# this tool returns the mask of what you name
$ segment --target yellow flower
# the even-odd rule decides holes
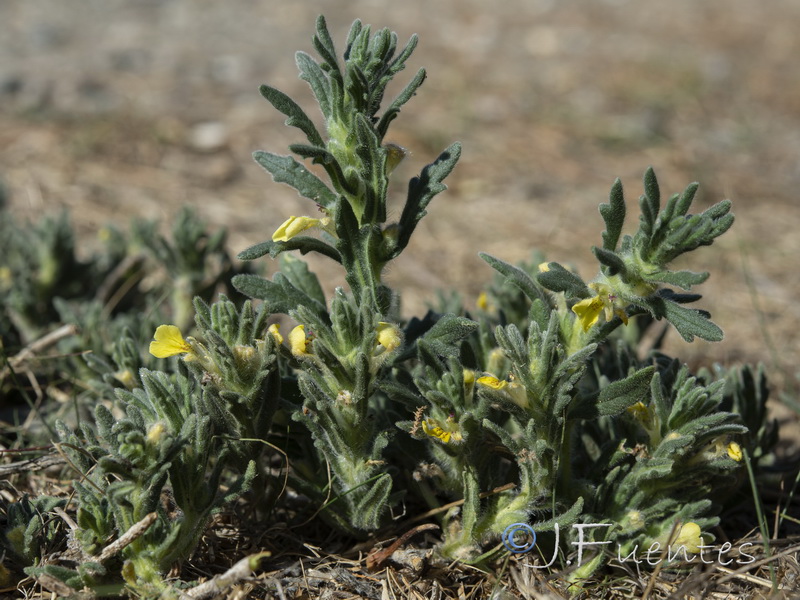
[[[284,340],[283,336],[280,333],[280,325],[276,323],[273,324],[268,327],[268,333],[272,335],[278,345],[282,344]]]
[[[463,438],[453,417],[448,417],[444,426],[441,426],[435,419],[427,419],[422,422],[422,428],[425,434],[438,439],[445,443],[456,442],[461,442]]]
[[[541,273],[549,272],[550,270],[549,263],[547,262],[543,262],[538,265],[538,271]]]
[[[383,322],[379,322],[376,329],[377,335],[377,342],[389,353],[402,345],[402,336],[400,331],[394,324]]]
[[[407,154],[407,150],[401,146],[393,143],[388,143],[383,146],[386,152],[386,160],[385,165],[386,175],[390,174],[400,162],[404,159]]]
[[[164,434],[166,429],[163,423],[157,422],[150,427],[147,434],[146,439],[147,443],[153,445],[157,445],[162,438]]]
[[[508,367],[505,353],[501,348],[495,347],[488,354],[486,365],[486,371],[489,373],[508,372]]]
[[[640,401],[635,404],[627,408],[627,410],[635,420],[639,422],[642,427],[649,432],[657,430],[656,429],[657,418],[653,407],[646,405]]]
[[[472,387],[475,382],[475,371],[468,369],[463,369],[463,382],[466,387]]]
[[[727,446],[727,453],[730,458],[737,462],[741,461],[743,457],[743,453],[741,448],[738,443],[734,442],[730,442]]]
[[[479,309],[485,311],[489,310],[489,306],[487,294],[484,290],[479,295],[476,304]]]
[[[154,336],[154,341],[150,342],[149,352],[157,358],[163,358],[186,353],[193,354],[192,348],[189,344],[183,337],[178,327],[173,325],[160,325],[156,330]]]
[[[0,269],[0,283],[5,287],[9,286],[12,282],[12,272],[10,268],[6,266],[2,266]]]
[[[297,357],[309,355],[308,348],[309,341],[306,336],[304,329],[304,325],[297,325],[289,334],[289,342],[291,353]]]
[[[627,530],[632,531],[637,531],[641,529],[645,526],[645,521],[643,516],[641,512],[637,510],[632,510],[627,513],[624,520]]]
[[[484,386],[489,387],[495,390],[502,390],[508,385],[507,381],[498,379],[498,378],[492,375],[487,375],[480,377],[477,381],[477,383]]]
[[[128,389],[133,389],[136,385],[136,379],[133,373],[128,369],[124,369],[114,373],[114,377]]]
[[[319,219],[303,216],[299,217],[291,216],[276,230],[272,237],[272,241],[277,242],[285,242],[296,236],[304,231],[313,227],[318,227],[325,228],[330,225],[330,218],[326,217]]]
[[[596,324],[603,309],[603,304],[602,299],[598,296],[581,300],[572,307],[572,311],[577,315],[585,332],[587,332],[590,328]]]
[[[527,408],[529,403],[526,389],[512,378],[512,381],[501,380],[492,375],[485,375],[477,380],[478,385],[479,384],[497,391],[505,391],[513,402],[523,408]]]
[[[628,322],[628,318],[626,313],[618,298],[610,287],[604,284],[597,283],[593,283],[588,286],[598,294],[593,297],[584,299],[575,304],[571,309],[578,317],[582,325],[584,332],[586,332],[598,322],[600,314],[604,313],[607,322],[612,320],[614,316],[618,316],[626,326]]]
[[[696,554],[700,552],[700,547],[703,543],[700,527],[695,522],[688,522],[682,526],[671,546],[675,547],[680,546],[684,546],[689,553]]]

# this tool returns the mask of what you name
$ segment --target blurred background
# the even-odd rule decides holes
[[[131,217],[158,218],[166,227],[182,205],[192,205],[213,228],[228,227],[234,253],[267,238],[288,215],[314,214],[315,206],[273,181],[249,156],[257,148],[283,154],[300,133],[283,127],[283,117],[258,95],[258,85],[265,82],[291,95],[316,118],[310,91],[295,71],[294,51],[312,52],[311,39],[317,14],[324,14],[340,50],[353,19],[396,31],[403,45],[413,32],[421,35],[418,49],[392,89],[397,92],[419,66],[428,69],[428,80],[394,123],[387,139],[411,150],[390,193],[398,217],[407,181],[456,139],[465,145],[461,162],[448,181],[449,191],[436,198],[405,254],[388,274],[389,283],[403,290],[405,315],[419,314],[439,289],[457,288],[470,308],[492,272],[476,253],[483,250],[510,262],[529,258],[534,248],[592,278],[598,268],[589,248],[599,242],[603,225],[597,209],[617,176],[625,183],[632,232],[643,170],[654,165],[665,197],[699,180],[698,210],[730,197],[738,222],[712,247],[684,258],[680,267],[713,272],[699,303],[727,333],[724,342],[686,344],[672,331],[669,349],[692,363],[765,361],[774,381],[784,387],[800,365],[800,284],[795,265],[800,253],[800,67],[800,4],[794,0],[674,0],[670,2],[610,0],[505,0],[491,4],[476,0],[343,1],[209,0],[5,0],[0,5],[0,177],[11,215],[28,220],[68,208],[83,245],[90,247],[100,228],[110,221],[123,229]],[[342,279],[329,261],[314,260],[329,286]]]

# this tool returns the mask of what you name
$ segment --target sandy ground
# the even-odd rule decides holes
[[[68,207],[83,242],[89,246],[100,226],[111,221],[123,226],[130,217],[156,217],[167,223],[182,205],[192,205],[214,226],[228,226],[234,252],[265,239],[289,214],[312,214],[314,206],[271,180],[249,157],[256,148],[285,153],[287,144],[301,139],[282,126],[283,118],[256,93],[259,83],[271,83],[312,108],[310,91],[296,76],[294,51],[309,51],[315,16],[324,12],[340,48],[353,18],[397,31],[402,42],[416,31],[422,39],[409,68],[426,67],[430,78],[394,124],[388,138],[413,152],[400,168],[392,199],[398,215],[406,181],[455,139],[464,142],[463,160],[449,180],[451,190],[437,198],[406,253],[391,270],[390,282],[404,291],[406,313],[418,313],[437,288],[456,287],[471,304],[492,271],[476,255],[481,249],[511,262],[526,258],[535,247],[552,259],[576,265],[587,279],[597,270],[589,246],[599,243],[602,222],[597,211],[615,177],[623,178],[630,202],[641,194],[641,176],[647,165],[655,166],[665,196],[700,180],[699,206],[704,207],[724,198],[733,200],[737,223],[718,243],[682,260],[683,268],[712,271],[702,304],[727,333],[724,342],[686,344],[672,334],[671,350],[694,362],[766,361],[776,382],[785,383],[800,359],[800,291],[795,262],[800,253],[800,68],[800,4],[794,0],[746,1],[505,0],[491,4],[474,0],[380,2],[376,0],[289,2],[246,0],[92,0],[5,0],[0,6],[0,179],[8,192],[12,214],[31,219]],[[332,286],[341,275],[325,261],[314,262]]]

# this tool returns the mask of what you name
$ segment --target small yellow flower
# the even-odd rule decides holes
[[[626,326],[628,323],[628,318],[626,313],[618,298],[610,287],[604,284],[597,283],[593,283],[588,286],[598,294],[592,297],[581,300],[572,307],[572,311],[577,315],[585,333],[598,322],[600,314],[604,313],[607,322],[617,315]]]
[[[547,262],[543,262],[538,265],[538,271],[541,273],[549,272],[550,270],[549,263]]]
[[[422,428],[424,433],[430,436],[438,439],[445,443],[456,442],[461,442],[463,438],[457,424],[453,418],[449,417],[444,426],[440,425],[435,419],[427,419],[422,422]]]
[[[637,531],[641,529],[645,526],[645,521],[643,516],[641,512],[637,510],[630,510],[626,515],[624,519],[624,525],[627,531]]]
[[[491,350],[488,354],[486,365],[486,371],[489,373],[507,372],[508,370],[507,360],[505,352],[501,348],[497,347]]]
[[[393,324],[384,322],[379,322],[376,329],[377,335],[377,342],[389,353],[402,345],[402,335],[398,327]]]
[[[700,552],[700,547],[703,543],[700,527],[695,522],[688,522],[682,526],[671,546],[675,547],[680,546],[684,546],[689,553],[696,554]]]
[[[308,340],[304,330],[304,325],[297,325],[288,335],[291,353],[297,357],[309,355],[308,348],[309,340]]]
[[[737,462],[741,461],[743,457],[743,453],[741,448],[739,444],[735,442],[730,442],[727,446],[727,453],[730,458]]]
[[[477,380],[477,383],[484,386],[497,391],[504,391],[513,402],[522,408],[526,408],[529,404],[525,387],[513,380],[513,376],[511,376],[512,381],[501,380],[491,374],[487,374]]]
[[[389,143],[382,146],[386,152],[386,160],[385,165],[386,175],[389,175],[404,158],[407,154],[407,150],[401,146],[393,143]]]
[[[151,445],[157,445],[162,438],[164,434],[166,429],[163,423],[158,422],[152,425],[149,429],[146,438],[147,443]]]
[[[502,390],[508,385],[507,381],[498,379],[498,378],[492,375],[487,375],[480,377],[477,381],[477,383],[495,390]]]
[[[509,384],[507,390],[513,402],[522,408],[528,408],[529,402],[526,388],[517,382],[512,380]]]
[[[572,311],[577,315],[585,333],[598,322],[600,314],[603,312],[603,304],[602,299],[598,296],[581,300],[572,307]]]
[[[475,371],[468,369],[463,369],[463,382],[466,387],[472,387],[475,382]]]
[[[267,331],[268,331],[269,335],[270,333],[278,345],[282,344],[284,340],[283,336],[280,333],[280,324],[275,323],[270,325]]]
[[[486,291],[482,291],[479,295],[477,299],[476,304],[479,309],[484,311],[488,311],[489,307],[488,298]]]
[[[154,341],[150,342],[149,352],[157,358],[165,358],[176,355],[188,353],[193,354],[192,348],[189,344],[183,337],[178,327],[173,325],[160,325],[156,330],[154,336]]]
[[[114,373],[114,377],[128,389],[133,389],[136,385],[136,379],[133,373],[128,369],[124,369]]]
[[[276,231],[272,237],[272,241],[277,242],[285,242],[296,236],[304,231],[313,227],[318,227],[325,228],[329,226],[331,221],[329,217],[318,219],[305,216],[298,217],[294,216],[290,216]]]
[[[9,286],[12,282],[12,272],[10,268],[6,266],[2,266],[0,269],[0,283],[4,287]]]
[[[657,418],[653,407],[646,405],[640,401],[635,404],[627,408],[627,412],[646,430],[650,432],[656,429],[655,425],[657,421]]]

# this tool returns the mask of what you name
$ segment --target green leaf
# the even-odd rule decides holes
[[[556,262],[549,262],[547,265],[547,270],[536,275],[536,280],[544,287],[553,292],[564,292],[570,298],[587,298],[593,294],[589,290],[581,277],[566,269]]]
[[[331,99],[331,85],[325,73],[317,62],[310,56],[303,52],[297,52],[295,56],[296,63],[300,72],[300,76],[303,80],[307,81],[320,107],[323,116],[327,119],[332,118],[333,107]],[[313,144],[316,145],[325,145],[323,144]]]
[[[686,215],[692,203],[697,191],[699,188],[699,183],[695,182],[687,186],[687,187],[678,199],[675,209],[675,215]]]
[[[316,24],[316,33],[312,40],[313,45],[322,58],[332,77],[336,77],[341,81],[342,77],[339,68],[334,44],[327,27],[325,18],[319,14]],[[360,28],[360,21],[358,25]]]
[[[412,178],[409,184],[407,200],[399,222],[400,230],[395,256],[405,248],[417,224],[426,214],[426,208],[432,198],[448,188],[442,182],[453,169],[461,154],[461,145],[457,141],[440,154],[436,161],[426,166],[422,171],[419,177]]]
[[[334,502],[340,499],[346,499],[351,506],[349,517],[350,524],[357,529],[364,530],[376,530],[381,524],[382,516],[386,512],[392,485],[392,479],[388,472],[375,476],[374,481],[367,481],[342,493],[339,497],[328,503],[333,504],[332,511],[340,510]],[[352,494],[354,499],[346,497]]]
[[[670,285],[674,285],[686,290],[690,290],[693,285],[697,285],[703,283],[709,276],[709,272],[698,273],[687,271],[669,271],[665,270],[648,275],[645,278],[646,281],[651,282],[664,283]]]
[[[648,299],[648,304],[653,308],[656,316],[660,318],[666,318],[677,330],[686,342],[690,342],[697,336],[708,341],[720,341],[724,338],[722,330],[705,316],[702,311],[686,308],[670,300],[659,297]]]
[[[652,167],[648,167],[644,176],[644,189],[649,211],[653,216],[653,221],[658,213],[660,208],[660,191],[657,179],[654,171]]]
[[[426,70],[421,67],[414,77],[399,94],[384,112],[376,127],[377,134],[382,141],[390,124],[398,115],[402,106],[408,102],[416,93],[417,89],[422,85],[426,77]]]
[[[627,276],[627,269],[623,259],[618,256],[614,251],[598,247],[593,245],[592,250],[598,260],[606,269],[605,269],[608,275],[613,276],[619,274],[624,278]]]
[[[602,416],[614,416],[620,414],[626,409],[640,401],[645,402],[649,399],[651,381],[655,372],[655,367],[649,366],[636,372],[627,378],[613,382],[601,390],[597,403],[598,414]]]
[[[342,257],[342,262],[349,272],[357,259],[357,255],[360,250],[360,243],[361,239],[358,219],[353,210],[352,206],[347,202],[342,202],[337,212],[336,212],[334,221],[336,232],[338,238],[337,247]]]
[[[493,268],[507,278],[508,281],[516,286],[532,301],[537,299],[542,301],[546,306],[550,306],[550,301],[546,294],[528,274],[520,268],[482,252],[478,255]]]
[[[366,166],[365,171],[361,174],[363,179],[368,182],[363,222],[382,223],[386,221],[385,201],[388,185],[385,168],[386,152],[380,145],[380,141],[374,132],[366,117],[358,114],[355,119],[355,126],[358,143],[356,150],[362,164]]]
[[[287,278],[294,287],[302,291],[322,305],[326,305],[326,299],[318,278],[316,274],[309,270],[308,265],[303,261],[291,255],[283,254],[280,260],[281,271]]]
[[[612,186],[609,196],[609,203],[604,203],[600,205],[599,209],[606,225],[606,231],[602,233],[603,246],[606,250],[615,251],[621,233],[625,218],[626,210],[624,199],[623,188],[621,181],[618,177]]]
[[[441,317],[432,328],[425,333],[417,342],[423,343],[436,354],[443,356],[457,357],[459,353],[458,344],[478,328],[478,323],[464,317],[458,317],[452,314],[446,314]]]
[[[275,182],[288,184],[299,192],[303,196],[321,205],[327,210],[333,210],[337,201],[337,195],[333,192],[315,175],[291,156],[283,156],[261,151],[253,152],[253,158],[265,169],[270,172]]]
[[[267,241],[257,244],[246,249],[238,254],[239,260],[252,260],[268,254],[274,259],[283,252],[294,250],[298,250],[303,254],[313,251],[325,255],[340,263],[342,262],[341,256],[337,250],[328,244],[316,238],[309,236],[297,236],[285,242],[279,242]]]
[[[260,86],[259,90],[262,96],[266,99],[278,110],[289,118],[284,122],[288,126],[296,127],[305,133],[310,143],[317,146],[325,146],[325,143],[313,123],[300,106],[284,93],[265,84]]]
[[[315,164],[321,164],[327,172],[335,188],[341,193],[356,194],[357,188],[350,184],[345,177],[341,167],[333,155],[327,149],[306,144],[290,144],[289,149],[293,152],[304,158],[312,158]]]
[[[572,526],[580,518],[584,502],[582,495],[573,504],[568,510],[547,520],[536,522],[536,531],[540,532],[553,531],[557,522],[561,529]]]
[[[257,275],[247,274],[241,274],[234,277],[232,281],[234,287],[242,293],[253,298],[257,298],[265,301],[268,311],[272,313],[282,313],[287,314],[301,305],[310,309],[323,318],[326,318],[327,313],[326,306],[294,286],[282,273],[276,273],[272,282]]]

